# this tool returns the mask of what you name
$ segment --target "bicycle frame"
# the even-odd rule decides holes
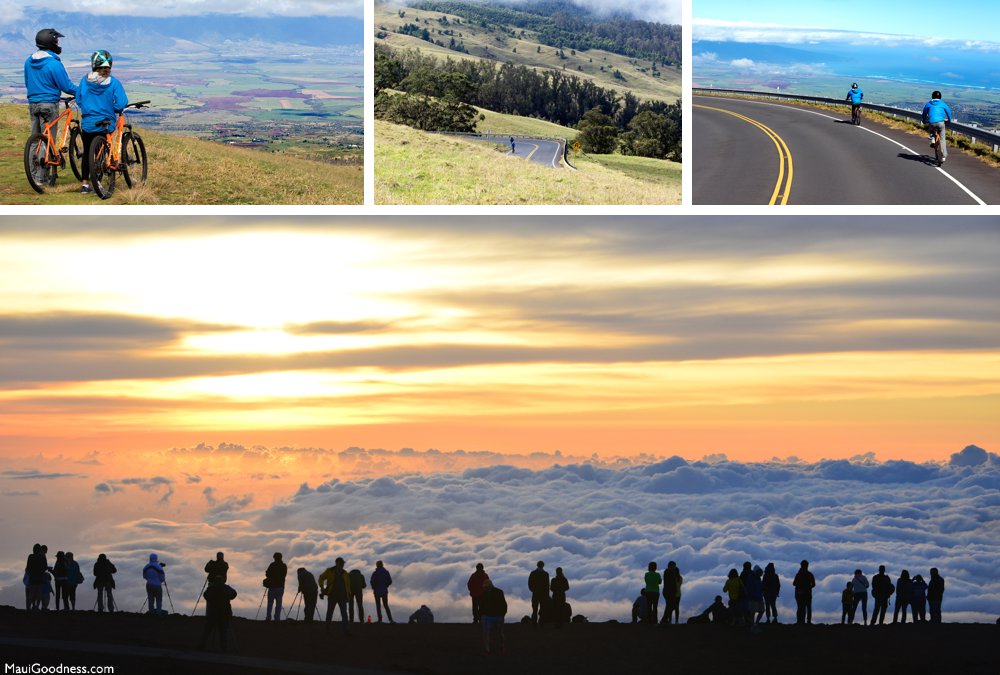
[[[107,133],[106,138],[111,152],[109,158],[109,168],[116,171],[121,159],[121,142],[125,128],[129,126],[123,110],[118,116],[114,130]]]
[[[45,124],[42,133],[46,138],[46,155],[43,162],[48,165],[62,165],[61,155],[67,153],[70,131],[75,121],[70,104],[73,98],[62,99],[65,103],[65,110],[53,120]],[[64,117],[67,118],[60,137],[60,142],[56,144],[51,130],[56,127]]]

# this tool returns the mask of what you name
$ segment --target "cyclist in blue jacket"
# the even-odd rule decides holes
[[[863,92],[857,83],[853,83],[851,88],[844,100],[850,100],[852,107],[852,120],[853,120],[858,109],[862,103],[864,96]]]
[[[63,92],[72,95],[76,94],[77,88],[71,81],[59,56],[62,50],[58,43],[59,39],[64,36],[53,28],[44,28],[36,34],[36,51],[27,58],[24,64],[24,77],[31,120],[31,134],[42,133],[45,124],[55,119],[59,113],[59,100]]]
[[[82,79],[78,88],[77,100],[81,113],[81,124],[82,138],[85,150],[82,165],[83,178],[81,192],[90,193],[92,189],[89,183],[89,148],[94,139],[114,129],[118,115],[128,106],[128,99],[123,87],[117,79],[111,76],[112,56],[107,50],[100,50],[93,53],[91,57],[92,72]],[[105,121],[109,122],[107,128],[101,124]]]
[[[939,132],[941,141],[941,163],[947,160],[946,133],[946,122],[952,122],[953,118],[950,108],[942,99],[942,93],[936,90],[932,94],[931,100],[926,103],[922,111],[922,122],[927,125],[930,133],[929,139],[931,148],[935,146],[935,132]]]

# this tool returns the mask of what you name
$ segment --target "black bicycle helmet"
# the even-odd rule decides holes
[[[851,88],[853,89],[857,89],[858,88],[858,84],[857,83],[853,83]]]
[[[61,48],[58,43],[58,39],[65,36],[52,28],[46,28],[37,32],[36,37],[36,45],[39,49],[51,51],[57,54],[61,53]]]
[[[92,70],[96,71],[99,67],[112,67],[113,61],[112,56],[108,50],[99,50],[92,53],[91,60]]]
[[[936,90],[932,93],[932,99],[940,99],[942,98],[942,94],[940,91]]]

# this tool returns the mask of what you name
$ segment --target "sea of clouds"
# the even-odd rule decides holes
[[[511,620],[530,612],[526,579],[538,559],[566,570],[573,609],[593,620],[628,620],[648,562],[676,561],[684,577],[681,620],[704,609],[721,590],[726,572],[748,560],[762,565],[773,561],[784,583],[778,606],[785,621],[795,616],[790,581],[801,559],[808,559],[817,578],[813,612],[817,621],[839,621],[841,589],[858,566],[869,576],[884,563],[894,579],[903,568],[928,578],[929,567],[937,566],[946,579],[945,619],[951,621],[993,621],[1000,612],[1000,581],[994,571],[1000,550],[1000,457],[971,445],[942,463],[879,462],[871,455],[809,463],[790,458],[751,463],[728,461],[722,454],[694,462],[677,457],[604,460],[537,454],[506,457],[489,453],[390,451],[308,451],[322,463],[325,454],[349,458],[354,476],[303,482],[296,492],[261,508],[252,493],[231,493],[227,481],[189,474],[105,480],[93,486],[92,503],[108,505],[131,494],[142,499],[145,508],[104,510],[102,527],[75,545],[86,574],[97,552],[104,550],[119,567],[118,596],[121,608],[136,611],[144,599],[139,572],[148,553],[156,550],[165,561],[176,611],[190,612],[203,581],[202,565],[222,549],[232,566],[230,581],[240,592],[236,612],[254,617],[262,593],[261,578],[273,551],[282,551],[291,570],[285,606],[294,599],[294,570],[301,565],[318,574],[339,555],[368,575],[380,558],[395,578],[389,599],[398,619],[427,603],[441,622],[469,620],[466,580],[478,561],[509,597]],[[20,606],[24,598],[17,566],[10,563],[0,577],[0,603]],[[200,515],[170,519],[170,503],[198,494]],[[174,451],[187,459],[179,466],[193,466],[193,456],[216,454],[216,447]],[[225,445],[227,453],[262,453],[280,463],[281,453]],[[83,609],[93,602],[89,576],[80,594]],[[73,535],[63,533],[64,542],[50,541],[50,563],[56,547],[67,548]],[[421,472],[386,474],[416,460]],[[20,484],[35,483],[22,470],[15,492],[31,493]],[[47,480],[79,480],[71,473]]]

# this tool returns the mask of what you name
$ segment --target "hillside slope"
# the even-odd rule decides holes
[[[58,184],[44,194],[35,193],[25,179],[23,164],[23,147],[30,131],[26,105],[0,104],[0,203],[7,204],[234,204],[360,204],[363,200],[363,167],[359,165],[340,165],[305,159],[283,154],[271,154],[136,128],[144,138],[149,160],[149,177],[146,185],[130,190],[120,181],[112,198],[106,201],[79,193],[79,185],[68,166],[60,175]]]
[[[602,87],[623,93],[630,92],[642,100],[656,99],[671,102],[678,100],[681,94],[681,70],[671,67],[662,67],[659,76],[652,76],[651,61],[628,57],[597,49],[582,51],[564,49],[561,57],[558,49],[540,43],[530,31],[514,37],[475,24],[452,15],[416,9],[392,2],[375,2],[376,42],[398,48],[413,48],[439,58],[480,59],[544,69],[558,70],[589,80]],[[406,23],[430,30],[432,38],[447,43],[453,38],[461,41],[468,53],[456,51],[413,36],[397,33]],[[617,79],[613,74],[619,71],[624,79]],[[447,25],[441,21],[442,17],[447,19]],[[438,32],[451,31],[454,35]]]
[[[504,148],[493,149],[483,143],[418,131],[406,126],[376,121],[375,161],[378,168],[375,183],[375,204],[679,204],[681,189],[681,169],[678,163],[643,158],[615,157],[613,164],[603,162],[605,157],[591,160],[584,158],[572,159],[579,171],[550,169],[504,155]]]

